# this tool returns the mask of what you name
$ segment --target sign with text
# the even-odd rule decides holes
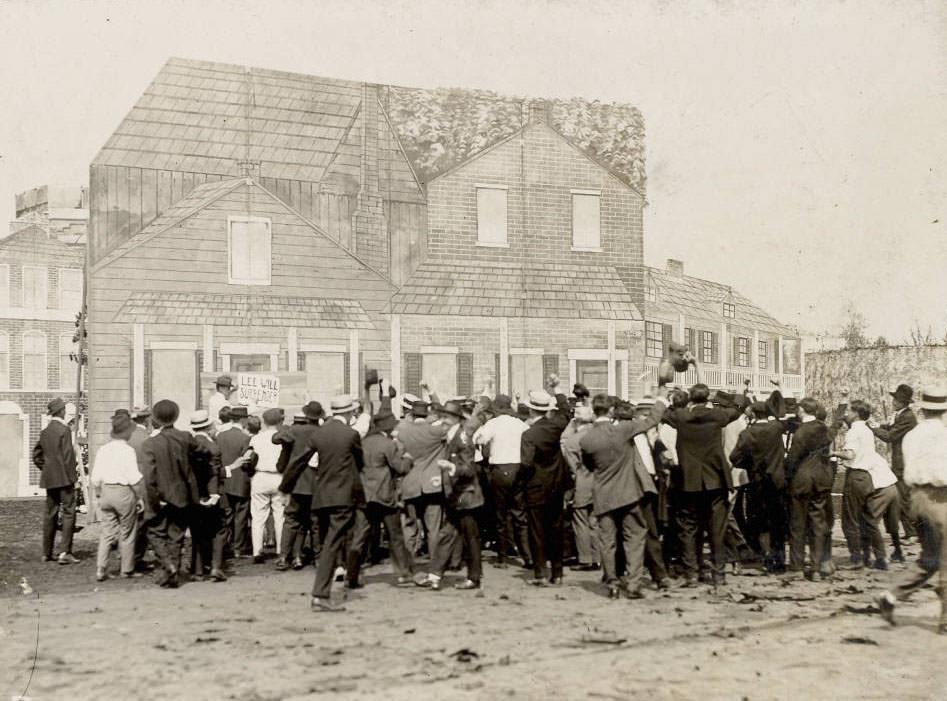
[[[251,373],[237,373],[236,378],[237,387],[236,394],[236,403],[243,405],[254,405],[262,407],[279,407],[280,395],[280,379],[274,375]]]

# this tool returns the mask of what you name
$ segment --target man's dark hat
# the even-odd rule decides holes
[[[158,424],[165,425],[172,424],[179,418],[179,407],[173,400],[163,399],[155,403],[152,412],[154,419]]]
[[[47,412],[51,415],[55,414],[61,411],[65,410],[66,406],[65,401],[60,397],[56,397],[48,402],[47,407]]]
[[[388,431],[393,429],[397,424],[397,419],[391,411],[387,410],[382,410],[373,416],[372,421],[374,428],[380,431]]]
[[[230,375],[225,374],[218,377],[215,382],[215,387],[221,387],[236,388]]]
[[[575,383],[572,392],[575,397],[580,398],[586,398],[590,396],[590,391],[584,384],[580,383]]]
[[[248,418],[248,410],[246,406],[240,405],[230,407],[231,418],[235,420]]]
[[[490,409],[493,413],[498,415],[503,414],[512,414],[512,399],[507,395],[501,394],[497,394],[491,403]]]
[[[365,388],[367,389],[370,387],[379,383],[379,375],[377,369],[367,369],[364,384]]]
[[[111,419],[112,427],[110,437],[127,439],[133,431],[135,426],[127,412],[123,413],[116,412]]]
[[[316,401],[311,401],[302,407],[302,413],[310,420],[316,420],[320,418],[324,415],[324,411],[320,402]]]
[[[908,385],[903,383],[898,385],[895,391],[889,393],[893,398],[907,404],[911,402],[913,398],[913,389]]]
[[[723,390],[718,390],[713,397],[713,402],[723,407],[737,407],[736,395]]]
[[[119,415],[124,415],[130,418],[131,414],[129,410],[125,408],[118,408],[114,410],[112,418],[113,418]]]
[[[417,401],[411,404],[411,412],[415,417],[420,418],[426,418],[428,415],[428,409],[429,405],[425,402],[421,401]]]
[[[770,411],[768,406],[765,402],[757,401],[752,403],[751,407],[754,414],[758,416],[765,416],[769,415]]]
[[[464,416],[461,405],[458,401],[450,400],[443,405],[437,408],[437,412],[440,414],[445,414],[454,416],[463,420]]]

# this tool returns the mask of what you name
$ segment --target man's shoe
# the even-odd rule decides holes
[[[179,587],[179,583],[178,578],[176,573],[171,575],[162,582],[160,583],[159,587],[166,588],[175,589]]]
[[[633,590],[627,590],[624,592],[626,598],[634,600],[642,599],[646,598],[644,594],[640,589],[635,589]]]
[[[54,562],[57,560],[51,555],[44,555],[42,559],[43,562]]]
[[[228,579],[220,569],[212,569],[208,576],[211,581],[218,582],[223,582]]]
[[[685,576],[683,583],[681,584],[681,588],[694,588],[698,586],[698,582],[696,578],[692,576]]]
[[[549,583],[547,579],[543,577],[540,577],[529,580],[529,584],[534,586],[541,587],[547,587]]]
[[[469,590],[480,589],[480,583],[474,581],[470,579],[467,579],[462,582],[455,584],[455,589],[462,590]]]
[[[345,606],[337,604],[334,604],[328,599],[316,597],[311,597],[310,610],[313,612],[324,612],[328,613],[343,612],[346,610]]]
[[[891,625],[895,625],[894,612],[896,600],[892,594],[886,591],[879,595],[876,601],[882,617]]]
[[[346,581],[343,588],[351,590],[363,588],[365,586],[361,583],[356,581],[354,582]]]
[[[619,588],[616,586],[608,586],[608,598],[612,600],[618,600],[621,596]]]
[[[408,586],[415,584],[413,577],[409,576],[398,576],[395,582],[395,586],[401,587]]]
[[[595,571],[599,569],[598,565],[594,563],[582,563],[570,567],[571,570],[576,571]]]
[[[562,578],[563,577],[560,576],[556,577],[551,577],[548,583],[552,586],[561,586],[563,583]]]
[[[522,567],[524,569],[531,570],[535,567],[532,561],[524,560]]]
[[[104,570],[97,570],[96,577],[96,581],[100,582],[104,581],[108,579],[108,573]]]
[[[874,570],[875,569],[884,571],[888,570],[888,563],[884,560],[876,560],[873,565]]]
[[[142,578],[143,574],[140,572],[134,570],[130,572],[123,572],[121,576],[126,579],[135,579]]]
[[[947,624],[943,623],[938,625],[938,634],[945,635],[947,635]]]
[[[499,559],[498,560],[494,562],[494,567],[498,568],[499,569],[504,569],[508,568],[509,565],[505,560]]]
[[[671,581],[667,576],[656,583],[656,587],[659,591],[668,590],[671,588]]]
[[[899,550],[894,552],[890,558],[892,562],[898,562],[903,563],[905,562],[905,558],[902,552]]]
[[[72,554],[73,553],[68,552],[64,552],[59,555],[57,562],[61,565],[76,564],[81,561]]]
[[[281,571],[285,571],[289,569],[290,565],[287,559],[279,558],[276,563],[276,570]]]
[[[261,564],[264,562],[265,558],[263,554],[262,553],[260,554],[254,555],[252,559],[253,560],[253,564]]]
[[[294,570],[299,570],[304,567],[304,563],[301,557],[297,557],[293,559],[292,568]]]

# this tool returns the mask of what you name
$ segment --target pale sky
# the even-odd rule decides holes
[[[611,2],[413,1],[261,2],[206,0],[148,2],[6,2],[0,8],[0,219],[12,220],[14,193],[45,183],[85,184],[90,161],[170,55],[336,77],[422,87],[457,86],[536,96],[570,96],[633,103],[645,117],[649,205],[645,211],[646,263],[661,266],[668,257],[684,259],[686,273],[732,285],[782,321],[813,331],[838,328],[845,305],[852,300],[870,321],[870,333],[899,342],[917,322],[943,338],[947,323],[947,2]]]

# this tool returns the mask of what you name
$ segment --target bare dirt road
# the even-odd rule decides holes
[[[307,604],[313,569],[277,574],[270,563],[256,566],[241,563],[228,583],[189,582],[177,590],[158,589],[145,580],[93,582],[94,528],[80,534],[77,551],[86,559],[78,566],[38,565],[23,553],[0,513],[0,691],[6,699],[23,693],[33,699],[301,699],[305,698],[454,699],[527,698],[657,699],[944,698],[947,694],[947,636],[936,635],[937,602],[929,590],[899,609],[900,626],[890,627],[868,609],[871,596],[901,571],[841,571],[835,581],[811,583],[750,573],[729,577],[726,592],[714,597],[707,588],[648,591],[645,601],[604,599],[598,573],[569,573],[561,588],[528,587],[524,570],[487,568],[484,596],[452,590],[395,589],[387,565],[367,570],[364,588],[351,593],[343,614],[311,614]],[[17,586],[24,571],[34,592],[25,596]],[[39,551],[36,530],[29,532],[31,554]]]

